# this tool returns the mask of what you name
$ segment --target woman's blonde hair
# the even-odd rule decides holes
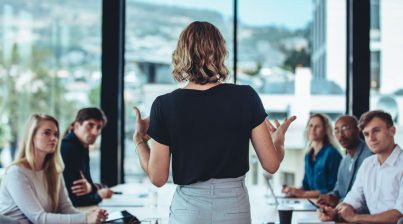
[[[57,127],[59,134],[58,140],[55,152],[50,154],[46,155],[43,168],[46,179],[45,186],[47,190],[48,195],[51,200],[52,206],[52,212],[57,212],[59,208],[58,209],[59,199],[59,192],[63,186],[60,186],[60,182],[61,174],[64,168],[60,153],[60,131],[58,121],[54,118],[52,116],[40,114],[32,114],[25,127],[24,135],[22,140],[19,146],[19,152],[16,159],[12,165],[22,165],[34,171],[35,164],[35,154],[36,152],[33,141],[34,137],[36,134],[40,125],[44,121],[49,121],[54,123]]]
[[[177,46],[172,55],[173,76],[178,82],[189,81],[199,84],[213,83],[226,80],[228,74],[228,70],[224,63],[227,53],[224,39],[218,29],[213,25],[207,22],[196,21],[190,24],[181,34],[178,41]]]
[[[311,148],[311,142],[308,137],[308,129],[309,123],[311,119],[317,117],[321,120],[325,130],[325,134],[324,139],[323,141],[324,145],[329,144],[339,151],[340,151],[338,142],[336,138],[333,133],[333,126],[331,122],[331,120],[326,114],[318,113],[314,113],[316,114],[312,114],[308,120],[305,130],[305,138],[308,143],[308,150],[312,149]]]

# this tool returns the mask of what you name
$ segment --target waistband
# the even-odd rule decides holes
[[[213,178],[206,181],[194,183],[195,184],[185,185],[181,185],[181,187],[189,188],[204,189],[208,189],[212,187],[216,189],[224,188],[239,187],[245,187],[245,177],[244,175],[236,178],[227,178],[217,179]]]

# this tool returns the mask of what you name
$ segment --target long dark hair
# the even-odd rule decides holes
[[[74,121],[71,123],[64,133],[63,137],[64,136],[65,136],[71,131],[74,129],[74,125],[77,121],[80,124],[87,120],[92,119],[103,121],[103,126],[105,126],[107,122],[107,119],[103,111],[99,108],[93,107],[89,107],[91,108],[83,108],[79,110]]]

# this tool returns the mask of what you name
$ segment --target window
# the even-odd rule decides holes
[[[371,0],[370,3],[370,39],[374,41],[378,40],[379,41],[381,37],[381,31],[380,33],[381,28],[380,13],[381,13],[380,8],[380,0]]]
[[[126,20],[125,85],[126,128],[125,155],[125,178],[126,182],[138,182],[144,180],[145,175],[139,164],[132,140],[132,135],[134,131],[134,124],[135,118],[131,108],[134,106],[138,106],[146,117],[149,113],[152,103],[157,96],[170,92],[180,86],[173,79],[171,73],[171,56],[175,48],[180,34],[184,28],[192,22],[197,20],[210,22],[216,26],[222,33],[226,41],[229,53],[226,64],[232,74],[233,50],[233,0],[221,1],[208,0],[206,1],[171,1],[155,0],[151,1],[129,0],[126,3]]]
[[[380,57],[380,51],[374,51],[370,53],[370,64],[371,78],[370,85],[371,89],[375,91],[379,91],[380,85],[380,70],[381,72],[380,64],[381,66]]]
[[[295,186],[295,175],[293,173],[287,172],[282,172],[281,174],[282,184],[285,185],[291,186]]]
[[[285,175],[273,175],[274,186],[280,186],[282,181],[300,186],[302,182],[304,171],[303,163],[306,146],[306,142],[303,135],[306,123],[311,113],[318,112],[329,114],[334,120],[336,116],[345,113],[346,65],[346,2],[318,0],[312,1],[287,1],[239,1],[238,42],[237,83],[250,85],[258,92],[267,111],[270,119],[281,119],[286,116],[297,115],[298,118],[289,130],[288,135],[293,141],[286,141],[286,147],[287,153],[279,172]],[[264,185],[264,179],[259,177],[257,184],[254,171],[248,172],[247,184]],[[255,153],[251,145],[250,152],[250,162],[254,160]],[[259,168],[258,176],[265,173]],[[332,102],[330,106],[328,102]]]
[[[81,7],[77,7],[78,1],[66,1],[62,4],[58,1],[41,1],[37,0],[26,2],[7,0],[3,0],[0,6],[0,95],[0,143],[2,166],[9,164],[23,135],[23,128],[30,114],[35,113],[43,113],[51,115],[60,121],[61,134],[74,119],[77,112],[81,107],[98,106],[100,101],[99,91],[101,75],[100,70],[101,46],[101,2],[93,0],[79,3]],[[90,152],[92,170],[95,181],[99,181],[99,142]]]
[[[381,39],[374,39],[371,37],[370,47],[371,53],[371,81],[370,104],[370,109],[382,109],[392,114],[397,130],[396,136],[401,136],[403,132],[403,122],[402,118],[403,108],[403,76],[401,68],[401,61],[403,49],[403,31],[397,28],[397,21],[403,21],[403,16],[402,12],[403,8],[403,1],[371,0],[371,32],[373,28],[378,30]],[[396,140],[399,145],[403,143],[401,138],[397,137]]]
[[[370,26],[371,30],[380,30],[380,0],[371,0],[370,3]]]

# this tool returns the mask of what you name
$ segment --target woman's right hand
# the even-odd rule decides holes
[[[147,142],[150,138],[151,137],[147,135],[147,133],[149,126],[150,121],[148,117],[144,119],[141,118],[141,114],[138,108],[136,107],[133,108],[133,109],[136,115],[135,134],[134,132],[133,139],[135,146],[141,142]]]
[[[107,211],[103,209],[96,208],[91,210],[86,213],[86,220],[88,224],[100,224],[105,221],[108,217],[108,215]]]

